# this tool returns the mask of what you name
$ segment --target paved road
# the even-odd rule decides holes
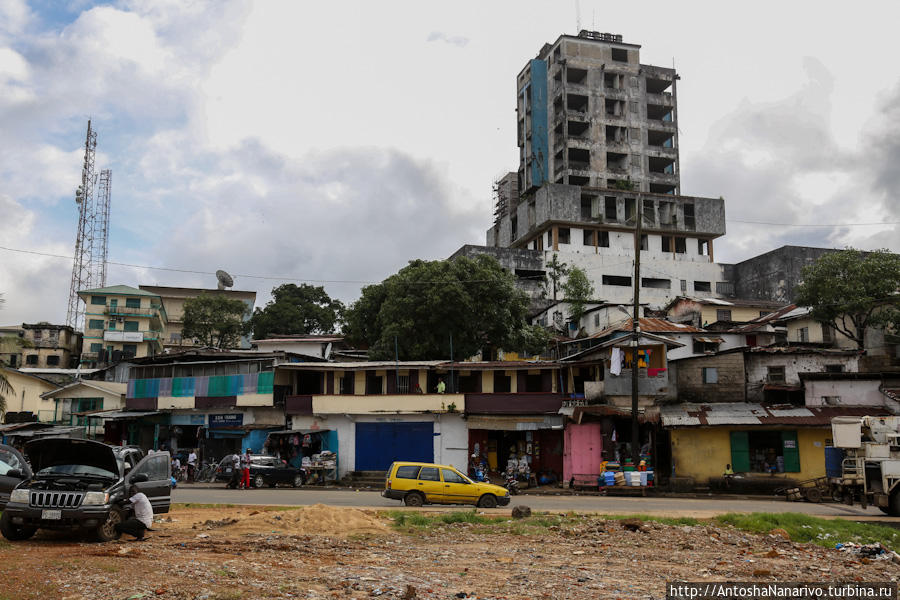
[[[866,510],[833,503],[815,504],[800,502],[796,503],[779,500],[711,497],[707,498],[660,498],[581,496],[550,496],[520,495],[514,497],[510,506],[525,505],[539,511],[561,511],[598,512],[608,514],[653,514],[659,516],[690,516],[705,518],[728,512],[797,512],[821,516],[868,517],[885,517],[879,510],[871,507]],[[320,503],[328,505],[373,508],[401,508],[401,502],[382,498],[378,491],[361,491],[338,489],[285,488],[271,489],[232,490],[223,487],[204,487],[184,485],[173,491],[173,503],[218,503],[268,505],[308,505]]]

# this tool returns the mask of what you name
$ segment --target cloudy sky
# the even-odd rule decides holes
[[[482,243],[491,219],[491,180],[518,165],[515,141],[515,75],[543,44],[581,27],[623,34],[626,42],[641,44],[644,64],[675,65],[680,74],[679,92],[682,192],[726,199],[729,235],[717,242],[716,259],[733,263],[785,244],[900,249],[900,227],[847,224],[900,221],[900,71],[897,9],[891,3],[765,2],[741,7],[723,2],[649,2],[550,1],[356,2],[125,0],[118,2],[0,0],[0,291],[5,299],[0,324],[64,320],[72,260],[22,252],[72,256],[78,216],[72,195],[80,180],[85,125],[90,116],[98,133],[97,167],[113,169],[110,261],[200,273],[111,265],[107,283],[215,286],[214,270],[223,268],[235,275],[236,289],[258,290],[261,305],[274,285],[290,279],[322,282],[333,296],[352,302],[362,282],[379,281],[413,258],[445,258],[464,243]],[[777,224],[829,225],[825,227],[785,227]]]

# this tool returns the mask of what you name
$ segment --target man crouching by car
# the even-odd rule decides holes
[[[133,536],[138,540],[143,540],[146,531],[150,530],[153,523],[153,510],[150,502],[146,495],[133,488],[134,493],[128,501],[133,509],[134,515],[120,523],[115,524],[115,530],[119,533],[125,533]]]

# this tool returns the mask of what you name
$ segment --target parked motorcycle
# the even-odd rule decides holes
[[[514,473],[508,472],[507,471],[504,487],[509,491],[510,495],[515,495],[519,494],[519,488],[518,481]]]

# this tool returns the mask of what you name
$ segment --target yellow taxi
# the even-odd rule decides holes
[[[493,484],[474,482],[451,466],[438,464],[415,462],[393,462],[389,468],[382,497],[401,500],[408,506],[421,506],[425,504],[473,504],[479,507],[490,508],[509,505],[510,497],[507,489]]]

